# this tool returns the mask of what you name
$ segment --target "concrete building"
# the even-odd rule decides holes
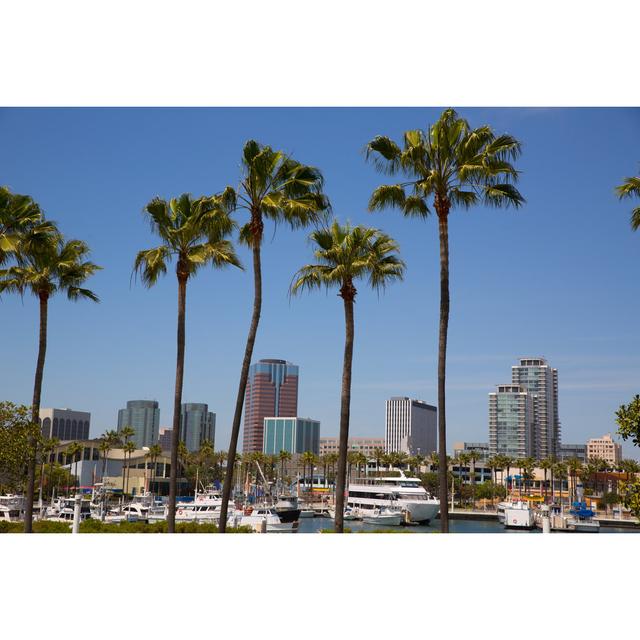
[[[348,439],[348,450],[362,453],[369,459],[373,459],[375,454],[375,449],[380,449],[384,450],[385,446],[385,438],[357,437],[353,437]],[[321,456],[328,454],[338,454],[339,450],[339,437],[320,438],[319,448]]]
[[[535,456],[535,425],[533,397],[524,386],[515,384],[497,385],[497,390],[489,394],[489,452],[491,456],[498,454],[519,458]]]
[[[216,417],[215,413],[209,412],[207,404],[197,403],[184,403],[181,409],[180,436],[180,440],[184,442],[186,447],[189,452],[197,451],[204,442],[208,441],[214,446],[215,434],[215,423]]]
[[[39,413],[42,435],[47,438],[56,438],[62,441],[81,440],[86,440],[89,438],[90,424],[90,413],[68,409],[42,408]]]
[[[615,442],[610,433],[598,438],[589,439],[586,445],[587,449],[587,459],[594,458],[599,458],[604,460],[612,467],[618,465],[622,458],[622,449],[621,445]]]
[[[479,460],[486,461],[490,456],[489,443],[475,442],[454,442],[453,447],[454,457],[462,453],[468,453],[472,452],[477,454],[479,456]]]
[[[270,455],[277,454],[283,450],[293,454],[301,454],[309,450],[318,456],[320,452],[320,422],[309,418],[291,417],[287,418],[273,417],[265,417],[263,431],[263,453]]]
[[[587,444],[561,444],[558,451],[557,456],[558,460],[567,460],[571,458],[577,458],[586,463],[588,458],[587,453]]]
[[[146,446],[151,446],[156,443],[158,439],[160,411],[158,401],[135,400],[133,401],[128,401],[125,409],[121,409],[118,413],[118,432],[122,430],[125,426],[129,426],[133,428],[135,432],[131,440],[139,448]]]
[[[512,366],[512,384],[523,386],[532,397],[535,427],[533,448],[531,454],[539,459],[551,456],[557,456],[561,441],[561,431],[558,413],[558,370],[550,367],[545,359],[540,357],[532,358],[519,358],[519,364]]]
[[[410,455],[417,455],[426,456],[437,449],[437,408],[423,401],[402,397],[394,397],[386,401],[385,434],[385,452],[404,452]]]
[[[170,451],[172,446],[172,439],[173,429],[169,427],[164,427],[159,429],[158,443],[161,447],[163,451]]]
[[[272,359],[265,359],[251,365],[246,389],[243,440],[243,452],[263,452],[263,439],[264,419],[268,417],[297,417],[297,409],[299,370],[298,366],[284,360]]]

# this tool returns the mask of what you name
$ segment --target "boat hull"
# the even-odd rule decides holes
[[[376,516],[372,515],[368,516],[363,516],[363,522],[369,524],[388,526],[398,526],[402,524],[403,518],[403,514],[394,514],[392,515],[384,515]]]
[[[291,523],[296,521],[300,519],[301,509],[284,509],[282,510],[276,509],[276,512],[280,519],[284,523]]]

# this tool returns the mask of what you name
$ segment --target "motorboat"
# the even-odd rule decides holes
[[[17,522],[23,520],[24,516],[24,506],[25,502],[24,497],[12,494],[0,496],[0,522]]]
[[[570,510],[571,516],[566,520],[567,529],[577,532],[599,533],[600,529],[600,525],[599,521],[594,519],[595,512],[588,508],[587,507],[585,502],[574,502],[573,504],[574,508]]]
[[[368,477],[356,479],[349,483],[347,502],[348,507],[360,509],[365,514],[373,510],[385,507],[395,508],[407,512],[407,520],[410,522],[427,524],[436,517],[439,511],[439,500],[427,492],[419,478],[406,476],[403,470],[398,470],[399,476],[379,477]]]
[[[345,507],[343,514],[343,521],[350,521],[362,519],[362,515],[358,509],[349,507]],[[334,508],[329,508],[328,511],[330,517],[335,520],[335,515],[336,513]]]
[[[528,502],[519,500],[513,500],[508,502],[500,503],[504,505],[504,521],[503,523],[506,528],[523,529],[531,529],[535,527],[535,516],[534,511]]]
[[[306,508],[302,508],[299,517],[302,518],[311,518],[315,517],[315,511],[312,509]]]
[[[45,516],[45,519],[49,521],[73,523],[74,518],[76,501],[75,498],[59,498],[56,504],[55,510]],[[81,500],[80,507],[80,522],[92,518],[91,507],[88,500]]]
[[[296,533],[298,526],[298,521],[292,522],[282,522],[274,507],[266,505],[261,505],[248,510],[241,516],[231,519],[234,526],[248,526],[259,532],[266,528],[266,533]]]
[[[277,500],[274,507],[282,523],[283,522],[296,522],[301,516],[301,510],[299,506],[297,496],[289,495],[282,495]]]
[[[385,507],[381,508],[376,508],[365,513],[362,518],[363,523],[388,526],[397,526],[401,525],[404,519],[404,513],[400,510]]]

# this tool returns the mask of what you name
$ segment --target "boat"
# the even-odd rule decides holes
[[[439,501],[427,492],[419,478],[405,476],[403,471],[399,469],[399,475],[391,477],[369,477],[357,479],[349,483],[347,502],[347,507],[360,509],[365,514],[371,511],[385,507],[396,508],[405,512],[408,522],[427,524],[436,517],[439,511]]]
[[[351,521],[355,520],[362,519],[362,515],[358,509],[349,507],[346,507],[344,510],[343,521]],[[330,508],[327,510],[330,517],[335,520],[335,513],[336,513],[334,508]]]
[[[299,517],[302,518],[314,518],[315,516],[315,512],[313,509],[305,508],[300,509],[300,513]]]
[[[506,502],[500,502],[499,504],[498,502],[496,509],[498,522],[502,524],[504,524],[505,518],[505,507],[510,503]]]
[[[298,497],[291,495],[282,495],[277,500],[274,507],[277,514],[282,522],[296,522],[301,516],[301,510],[298,504]]]
[[[594,519],[595,513],[587,507],[585,502],[574,502],[573,504],[574,508],[569,511],[571,515],[566,521],[567,529],[577,532],[599,533],[600,525],[599,521]]]
[[[12,494],[0,496],[0,522],[17,522],[24,519],[24,506],[25,502],[24,497]]]
[[[384,507],[382,508],[376,508],[365,513],[362,519],[364,523],[371,524],[389,526],[399,526],[404,521],[404,513],[400,510]]]
[[[500,504],[504,505],[504,523],[505,528],[524,529],[531,529],[535,527],[535,516],[534,511],[527,501],[513,500]]]
[[[56,522],[66,522],[71,525],[73,524],[76,502],[75,498],[59,498],[56,503],[55,510],[47,514],[44,519]],[[91,507],[88,500],[81,500],[80,507],[80,522],[92,518]]]
[[[249,526],[259,533],[265,528],[267,533],[297,533],[298,521],[292,522],[282,522],[273,506],[265,505],[260,505],[247,510],[242,516],[229,519],[234,526]]]
[[[222,496],[220,491],[211,486],[200,493],[196,492],[193,501],[180,501],[176,503],[176,513],[175,518],[176,522],[195,522],[218,523],[220,519],[222,502]],[[229,500],[228,505],[228,517],[233,516],[236,510],[235,504]],[[168,505],[164,509],[164,520],[168,515]]]

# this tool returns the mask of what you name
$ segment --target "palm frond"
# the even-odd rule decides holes
[[[375,167],[379,172],[391,175],[397,172],[400,167],[401,149],[393,140],[385,136],[376,136],[373,140],[369,142],[365,148],[365,156],[367,161],[372,161]]]
[[[151,287],[156,284],[159,277],[167,273],[167,263],[171,257],[171,249],[165,245],[154,248],[140,251],[137,255],[134,264],[134,273],[139,274],[143,283],[147,287]]]
[[[506,207],[513,206],[517,208],[526,202],[515,186],[509,183],[503,184],[487,184],[482,187],[483,199],[484,204],[493,207]]]

